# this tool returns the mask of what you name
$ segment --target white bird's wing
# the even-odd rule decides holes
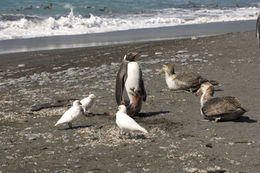
[[[139,130],[145,133],[147,133],[147,131],[142,127],[133,119],[126,114],[121,112],[116,113],[118,114],[118,118],[117,123],[119,127],[124,129],[131,130]]]
[[[72,107],[66,111],[58,121],[55,125],[56,126],[63,123],[67,123],[72,121],[77,117],[80,115],[81,111],[80,112],[80,107]]]
[[[84,109],[84,113],[86,111],[93,105],[94,101],[88,97],[89,98],[85,98],[80,101],[81,105],[82,103],[82,108]]]
[[[87,97],[87,98],[82,99],[80,102],[82,105],[83,106],[87,105],[90,101],[90,98]]]

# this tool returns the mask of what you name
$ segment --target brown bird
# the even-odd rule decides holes
[[[186,91],[193,92],[197,91],[200,87],[201,84],[208,81],[208,80],[204,78],[200,75],[196,73],[192,72],[186,72],[178,74],[175,73],[175,70],[173,65],[169,63],[165,64],[164,64],[162,69],[159,71],[159,75],[165,72],[165,77],[168,88],[172,90],[182,90]],[[215,81],[209,81],[211,82],[215,85],[219,84]]]
[[[208,82],[206,82],[201,85],[200,89],[196,92],[196,95],[200,95],[202,92],[201,100],[200,98],[201,108],[201,113],[204,118],[204,119],[211,120],[219,121],[236,120],[246,112],[247,112],[241,105],[239,101],[236,97],[229,96],[221,97],[213,97],[214,92],[214,88],[212,84]]]

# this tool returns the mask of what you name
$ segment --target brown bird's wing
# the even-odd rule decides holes
[[[209,100],[203,105],[202,109],[203,113],[207,116],[222,116],[220,115],[231,113],[235,111],[240,108],[243,109],[238,99],[234,97],[228,96],[226,97],[219,97],[213,98]]]
[[[187,88],[185,89],[192,88],[199,88],[202,83],[207,81],[206,79],[202,78],[199,74],[192,72],[185,72],[187,73],[182,73],[177,75],[175,79],[182,88]]]

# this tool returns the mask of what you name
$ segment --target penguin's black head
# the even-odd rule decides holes
[[[130,52],[132,53],[127,53],[124,57],[125,62],[126,61],[131,61],[129,62],[134,61],[135,61],[135,57],[139,54],[138,53],[134,53]]]

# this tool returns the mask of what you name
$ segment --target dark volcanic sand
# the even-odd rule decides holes
[[[256,44],[254,31],[250,32],[235,33],[212,37],[182,40],[164,41],[112,46],[47,51],[0,55],[0,134],[0,172],[135,172],[216,172],[222,170],[228,172],[247,172],[254,173],[260,171],[260,127],[259,123],[260,101],[260,89],[259,85],[260,75],[260,49]],[[215,93],[215,96],[221,96],[230,95],[238,97],[242,105],[249,110],[240,120],[218,123],[201,121],[199,97],[186,93],[175,93],[167,89],[164,77],[157,74],[162,65],[167,62],[171,62],[175,64],[177,72],[188,71],[196,71],[206,78],[217,80],[221,85],[217,88],[222,90]],[[121,136],[115,122],[116,103],[114,98],[115,76],[124,55],[127,51],[136,51],[141,53],[137,59],[142,66],[144,80],[148,95],[147,102],[143,105],[142,114],[133,118],[150,132],[144,136],[139,133],[134,133],[134,138],[130,139],[125,136]],[[44,109],[37,112],[30,112],[31,107],[36,104],[54,102],[59,99],[66,99],[75,98],[80,99],[92,92],[98,96],[95,104],[87,117],[82,117],[73,124],[75,128],[67,129],[68,125],[53,126],[69,105],[59,108]]]

